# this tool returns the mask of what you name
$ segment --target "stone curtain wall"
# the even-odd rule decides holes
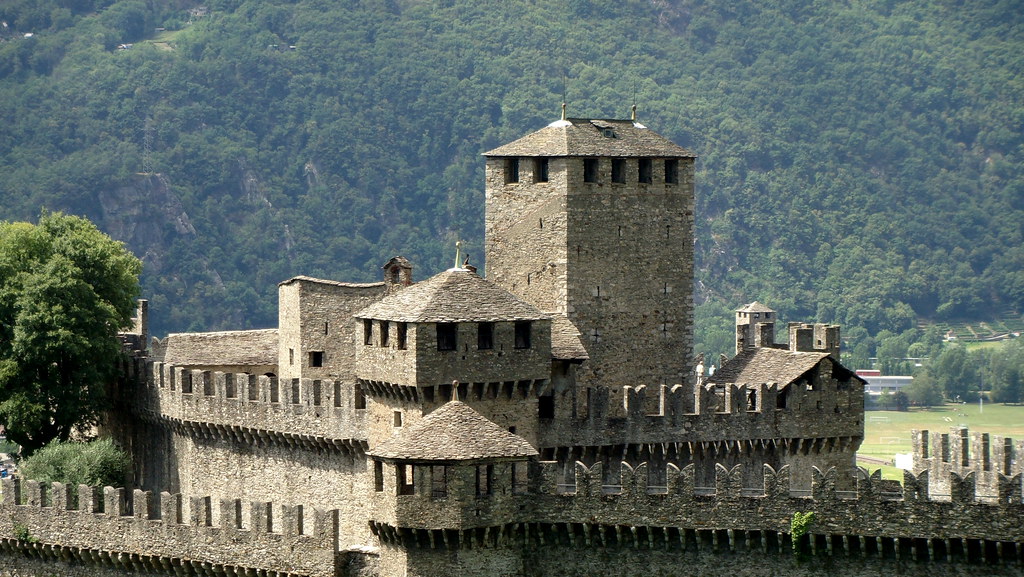
[[[336,554],[338,511],[319,511],[226,500],[216,504],[207,499],[145,493],[83,487],[74,494],[58,483],[45,492],[37,482],[26,482],[23,506],[15,504],[22,489],[18,481],[5,480],[0,515],[0,550],[5,558],[34,557],[134,571],[206,575],[373,575],[393,557],[407,560],[411,575],[489,575],[489,569],[512,575],[650,575],[679,575],[684,570],[719,576],[724,566],[747,566],[755,574],[772,565],[783,574],[867,575],[899,569],[907,575],[1021,575],[1024,529],[1020,476],[1003,479],[995,502],[975,498],[973,476],[951,476],[952,495],[947,502],[929,499],[927,473],[906,476],[904,486],[865,475],[851,493],[835,490],[835,472],[815,472],[811,491],[791,491],[788,470],[765,470],[763,487],[743,487],[741,470],[719,468],[715,487],[696,487],[691,468],[669,472],[665,486],[647,486],[646,464],[622,467],[618,485],[602,485],[600,467],[577,466],[574,485],[558,484],[562,470],[556,463],[542,463],[533,471],[534,495],[513,496],[527,506],[512,518],[489,527],[413,529],[374,524],[381,550]],[[814,512],[815,518],[800,545],[804,555],[817,560],[803,565],[792,556],[789,524],[795,512]],[[574,563],[562,566],[553,561],[572,558]],[[431,506],[430,496],[423,496],[423,507]],[[443,499],[432,504],[444,508]]]
[[[155,500],[151,493],[136,491],[126,495],[123,489],[80,487],[77,493],[57,482],[50,487],[31,481],[25,483],[23,496],[20,480],[3,480],[3,503],[0,507],[0,542],[5,553],[16,557],[21,553],[49,560],[107,567],[123,572],[146,571],[169,574],[220,575],[248,575],[258,569],[271,569],[276,576],[334,576],[334,551],[338,536],[337,511],[322,511],[263,503],[242,504],[234,500],[214,504],[203,498],[186,498],[165,493]],[[219,508],[219,524],[212,521],[212,507]]]
[[[967,428],[953,427],[949,433],[930,433],[926,431],[912,431],[913,454],[912,461],[914,470],[927,470],[930,474],[930,489],[935,494],[948,494],[950,489],[948,482],[951,472],[963,476],[973,472],[980,494],[997,495],[1001,476],[1018,475],[1023,471],[1020,456],[1024,455],[1024,441],[986,433],[970,432]]]

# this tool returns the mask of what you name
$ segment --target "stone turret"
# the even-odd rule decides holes
[[[770,347],[774,345],[774,331],[776,316],[776,312],[768,307],[755,301],[736,311],[736,344],[735,351],[737,355],[745,350],[761,347]]]

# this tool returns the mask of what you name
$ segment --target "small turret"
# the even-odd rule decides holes
[[[774,327],[776,312],[761,303],[755,301],[736,311],[736,346],[735,351],[737,355],[744,350],[760,347],[770,347],[774,345]]]

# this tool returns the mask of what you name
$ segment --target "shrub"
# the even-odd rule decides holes
[[[95,486],[125,486],[129,485],[130,458],[128,454],[120,449],[109,439],[100,439],[86,443],[68,442],[55,442],[51,443],[24,460],[21,465],[21,473],[26,478],[47,482],[60,482],[72,486],[83,484]]]

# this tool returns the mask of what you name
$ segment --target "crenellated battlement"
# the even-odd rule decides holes
[[[572,427],[552,429],[541,440],[541,446],[617,444],[626,443],[721,441],[725,439],[737,441],[776,439],[860,437],[863,425],[863,390],[859,387],[836,387],[814,382],[803,382],[786,385],[770,382],[659,386],[593,387],[578,394],[574,402],[566,396],[563,402],[572,404]]]
[[[974,474],[979,490],[996,495],[1001,477],[1021,475],[1023,468],[1017,457],[1024,454],[1024,441],[986,433],[971,432],[965,427],[952,427],[949,433],[930,432],[926,430],[912,430],[912,461],[914,470],[927,470],[931,475],[931,490],[935,493],[948,493],[950,489],[947,481],[952,473],[961,476]]]
[[[107,487],[102,489],[82,485],[76,489],[59,483],[48,484],[4,478],[2,515],[11,521],[0,527],[0,536],[6,548],[28,549],[53,558],[124,567],[174,570],[182,565],[200,574],[250,574],[254,570],[269,570],[269,574],[296,576],[333,576],[334,554],[338,537],[338,511],[306,511],[302,506],[252,502],[246,509],[239,500],[225,500],[215,504],[208,498],[162,493],[156,498],[148,492]]]
[[[203,435],[215,434],[242,442],[257,444],[271,442],[306,445],[315,448],[363,449],[365,444],[365,411],[358,407],[366,407],[361,393],[354,385],[337,380],[297,379],[282,380],[272,376],[197,370],[138,359],[137,380],[135,410],[144,418],[160,420],[185,433]]]

